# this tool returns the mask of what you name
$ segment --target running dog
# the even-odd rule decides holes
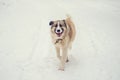
[[[59,70],[60,70],[64,71],[65,65],[65,63],[69,61],[68,58],[68,53],[67,53],[69,48],[70,50],[72,46],[72,42],[74,41],[76,33],[75,26],[73,22],[74,21],[72,21],[70,16],[67,16],[67,18],[63,20],[60,20],[50,21],[49,24],[51,27],[51,32],[50,30],[51,33],[52,41],[55,47],[58,59],[60,60],[60,65]]]

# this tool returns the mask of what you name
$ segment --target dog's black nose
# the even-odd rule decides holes
[[[57,30],[57,32],[60,32],[60,30]]]

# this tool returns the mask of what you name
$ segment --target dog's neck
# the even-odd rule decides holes
[[[56,39],[55,44],[59,43],[61,40],[61,42],[65,39],[65,35],[63,38]]]
[[[58,39],[55,41],[55,45],[56,44],[64,39]]]

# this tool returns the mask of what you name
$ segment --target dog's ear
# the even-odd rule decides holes
[[[54,24],[54,21],[50,21],[49,24],[50,26]]]
[[[67,29],[67,25],[65,20],[63,20],[65,26]]]

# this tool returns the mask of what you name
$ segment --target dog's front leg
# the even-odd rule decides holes
[[[57,57],[60,61],[61,59],[60,52],[60,48],[58,47],[56,47],[56,51]]]
[[[64,70],[65,65],[67,58],[67,48],[62,48],[62,52],[61,63],[59,70],[65,71]]]

